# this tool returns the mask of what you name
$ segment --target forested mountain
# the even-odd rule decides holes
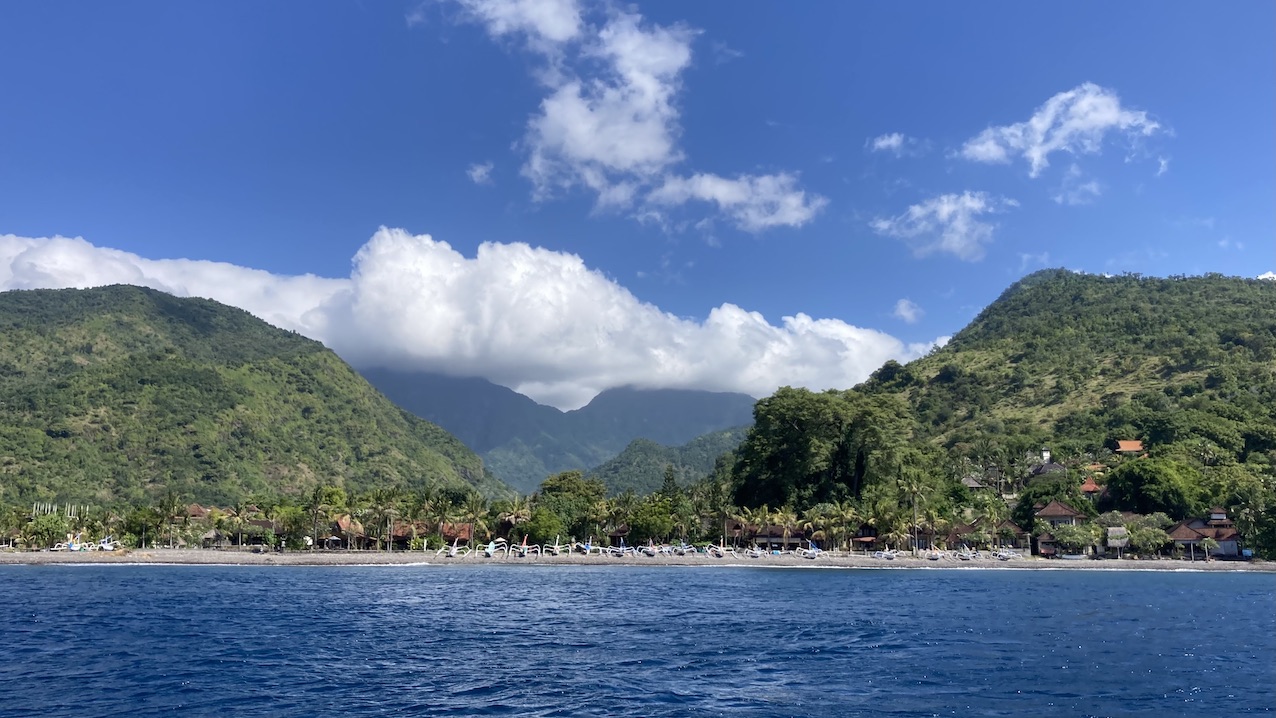
[[[203,299],[183,299],[139,287],[115,286],[95,289],[0,292],[0,499],[9,502],[45,501],[145,505],[163,491],[208,504],[229,505],[251,494],[299,496],[322,484],[361,491],[377,488],[475,487],[490,495],[508,490],[486,472],[479,457],[442,429],[397,408],[323,345],[271,326],[243,311]]]
[[[679,485],[688,486],[704,479],[712,473],[718,458],[735,450],[744,438],[748,427],[737,427],[706,434],[680,446],[665,446],[646,439],[636,439],[617,456],[588,472],[588,478],[596,478],[603,481],[610,496],[630,491],[641,497],[661,489],[667,466],[673,470],[675,480]]]
[[[520,491],[530,494],[548,475],[569,470],[588,470],[615,457],[638,437],[663,445],[678,445],[707,434],[750,423],[754,399],[744,394],[681,390],[645,390],[621,388],[604,391],[581,409],[565,412],[536,403],[522,395],[482,379],[460,379],[425,373],[408,373],[382,369],[364,369],[363,375],[397,404],[453,433],[481,456],[490,472]]]
[[[1276,449],[1276,384],[1276,282],[1212,276],[1161,279],[1132,276],[1106,277],[1056,270],[1036,273],[1011,286],[942,349],[904,368],[888,364],[859,389],[864,393],[891,393],[906,399],[926,436],[950,446],[996,436],[1031,449],[1047,444],[1064,454],[1091,451],[1120,439],[1143,439],[1154,445],[1209,442],[1216,452],[1240,461]]]
[[[1252,539],[1276,548],[1276,282],[1219,276],[1150,278],[1133,275],[1106,277],[1054,270],[1035,273],[1012,285],[943,348],[905,366],[890,361],[855,389],[817,393],[785,388],[758,403],[755,426],[741,448],[733,473],[736,500],[743,505],[793,506],[800,510],[825,502],[853,501],[865,515],[885,518],[918,502],[940,514],[971,501],[957,480],[973,475],[1018,495],[1016,519],[1030,523],[1033,503],[1059,497],[1090,509],[1077,488],[1084,474],[1108,472],[1122,490],[1105,492],[1093,509],[1156,509],[1176,519],[1204,512],[1212,503],[1226,508]],[[1140,440],[1152,462],[1137,467],[1113,452],[1120,440]],[[1040,473],[1042,447],[1052,451],[1049,476]]]

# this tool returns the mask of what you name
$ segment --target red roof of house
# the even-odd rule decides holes
[[[441,532],[442,536],[445,540],[458,541],[464,541],[468,542],[472,537],[472,523],[443,523]]]
[[[1212,538],[1219,542],[1237,540],[1240,535],[1233,525],[1212,525],[1200,519],[1191,519],[1178,523],[1167,532],[1172,540],[1179,541],[1198,541],[1205,538]]]
[[[1094,481],[1092,477],[1087,477],[1079,489],[1084,493],[1097,493],[1102,490]]]
[[[1133,453],[1142,452],[1144,449],[1142,441],[1138,440],[1120,440],[1117,442],[1118,446],[1117,451],[1123,453]]]
[[[1043,508],[1036,512],[1036,516],[1041,518],[1062,517],[1081,517],[1085,515],[1064,503],[1057,500],[1053,500]]]

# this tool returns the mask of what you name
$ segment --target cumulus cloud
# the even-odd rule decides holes
[[[900,319],[909,324],[913,324],[919,321],[925,313],[920,306],[908,299],[904,298],[897,301],[893,312],[893,316]]]
[[[1264,280],[1276,280],[1276,272],[1269,271],[1258,276],[1257,279]]]
[[[494,167],[493,162],[487,162],[483,163],[477,163],[470,165],[465,172],[472,182],[479,185],[492,184],[491,173]]]
[[[1090,83],[1085,83],[1073,89],[1056,94],[1044,103],[1028,120],[1008,125],[990,127],[965,143],[959,154],[969,160],[987,163],[1008,163],[1017,156],[1029,161],[1029,176],[1036,177],[1049,165],[1049,154],[1062,151],[1074,154],[1098,154],[1108,133],[1120,133],[1130,143],[1137,144],[1140,140],[1161,130],[1160,124],[1150,118],[1145,111],[1137,111],[1123,107],[1115,91]]]
[[[920,154],[924,149],[922,142],[915,138],[910,137],[898,132],[881,135],[867,140],[865,146],[872,152],[889,152],[897,157],[901,157],[911,154]]]
[[[203,296],[242,308],[274,324],[322,341],[355,366],[380,366],[484,377],[561,408],[579,407],[603,389],[624,385],[739,391],[763,397],[784,384],[820,389],[855,385],[888,359],[907,360],[929,351],[933,344],[907,345],[883,332],[797,313],[773,324],[761,315],[729,303],[713,308],[703,322],[679,318],[637,299],[631,292],[573,255],[522,244],[484,243],[472,258],[429,236],[383,227],[356,253],[350,277],[283,276],[229,264],[187,259],[153,259],[94,245],[80,238],[29,238],[0,234],[0,289],[87,287],[126,282],[185,296]]]
[[[531,183],[533,199],[541,202],[580,188],[595,195],[598,210],[629,210],[635,217],[661,219],[672,209],[693,200],[709,202],[739,227],[753,231],[778,226],[800,226],[816,215],[828,200],[799,188],[794,173],[725,177],[702,171],[688,173],[678,168],[688,159],[681,146],[680,110],[676,102],[683,89],[682,75],[693,61],[692,45],[699,32],[682,24],[663,26],[648,22],[638,13],[601,5],[590,8],[601,17],[593,24],[576,3],[560,0],[534,13],[529,2],[513,3],[511,7],[489,0],[458,0],[471,19],[481,23],[494,38],[518,34],[543,65],[535,72],[547,93],[532,114],[518,147],[526,156],[520,173]]]
[[[936,252],[946,252],[966,261],[978,261],[984,257],[986,244],[992,241],[994,224],[978,219],[981,215],[997,213],[1019,205],[1014,199],[994,197],[984,192],[965,192],[961,194],[944,194],[910,206],[904,213],[892,218],[876,218],[869,225],[880,234],[906,240],[916,256],[923,257]]]

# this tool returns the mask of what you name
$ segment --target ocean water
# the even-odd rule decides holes
[[[1276,707],[1276,574],[1079,571],[852,570],[653,567],[477,566],[387,567],[0,566],[0,716],[811,716],[1175,716],[1272,714]]]

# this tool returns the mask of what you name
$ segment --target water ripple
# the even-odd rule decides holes
[[[1230,715],[1273,713],[1276,696],[1271,677],[1276,669],[1276,577],[1265,575],[928,571],[785,571],[745,568],[422,566],[391,570],[375,567],[76,567],[0,567],[0,586],[11,607],[0,615],[5,657],[0,663],[0,714],[18,716],[376,716],[834,716],[1195,715],[1223,705]]]

